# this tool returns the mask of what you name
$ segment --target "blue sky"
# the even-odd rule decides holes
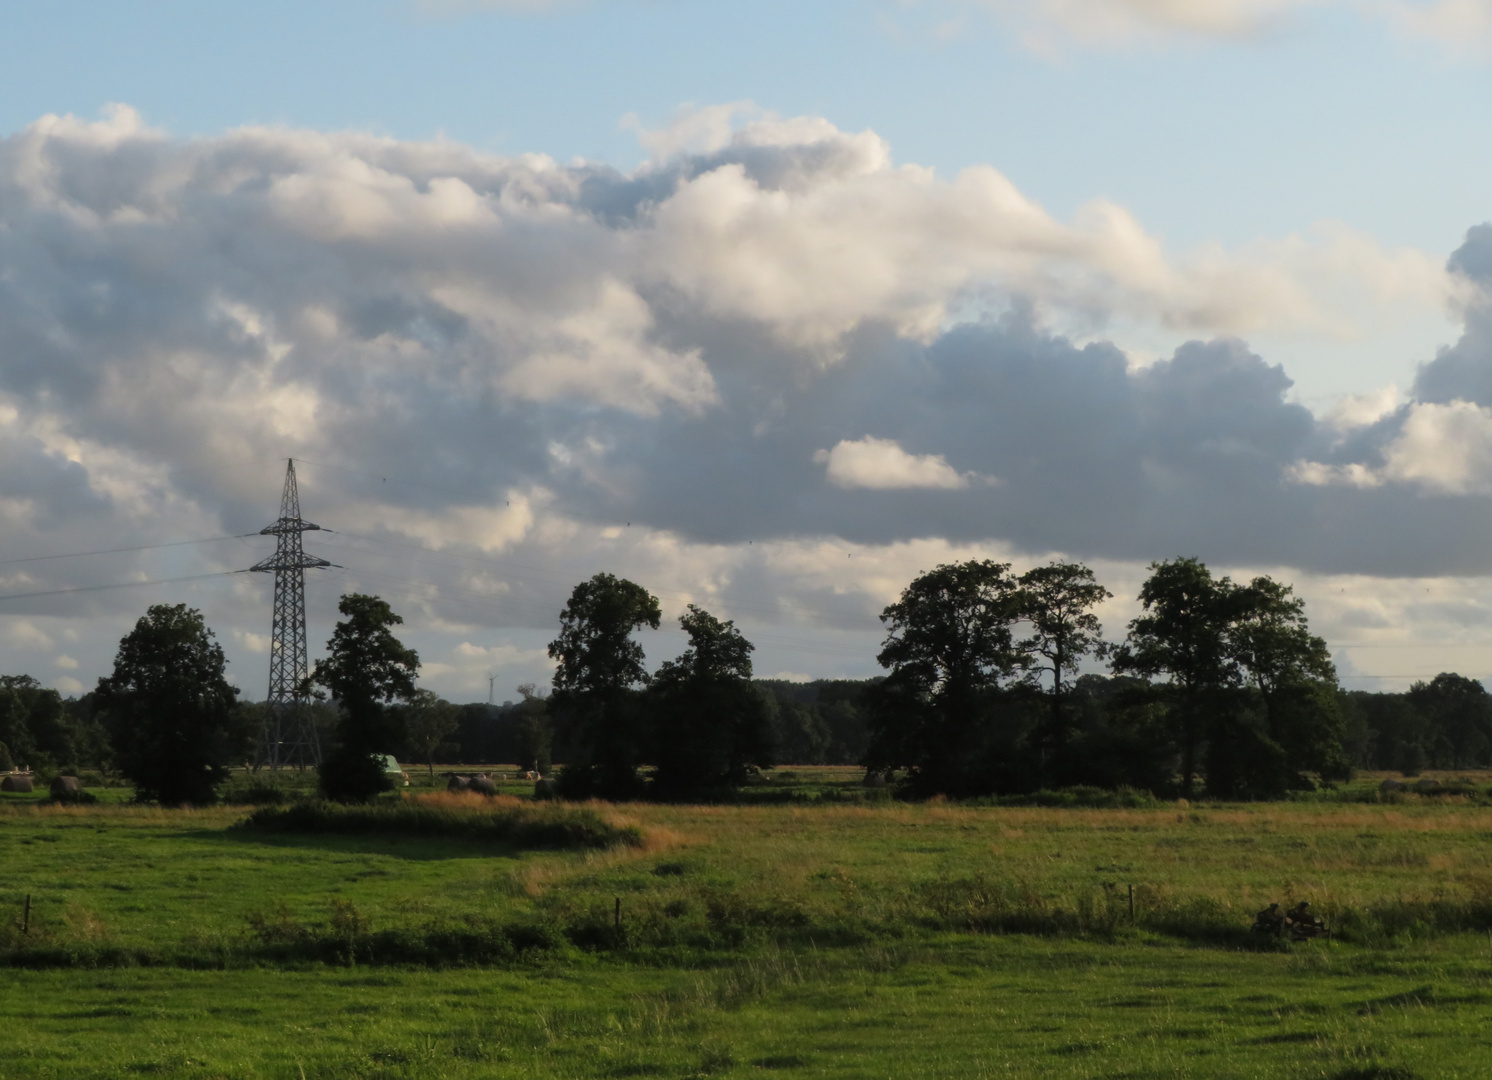
[[[283,457],[303,458],[308,516],[391,547],[344,551],[346,587],[403,589],[437,690],[480,698],[494,666],[516,682],[544,677],[543,645],[566,583],[601,568],[638,574],[676,606],[694,598],[755,627],[765,673],[872,674],[877,611],[910,575],[945,557],[1074,555],[1102,566],[1118,596],[1107,619],[1117,634],[1148,559],[1194,553],[1237,573],[1266,568],[1298,581],[1350,677],[1434,675],[1424,641],[1461,668],[1492,667],[1492,556],[1453,539],[1492,520],[1492,389],[1483,239],[1467,232],[1492,216],[1492,5],[1485,0],[1359,5],[1329,0],[946,0],[447,2],[408,0],[112,3],[57,0],[0,10],[0,454],[12,476],[3,545],[24,555],[237,533],[270,516]],[[0,612],[0,641],[66,690],[92,684],[145,595],[134,591]],[[0,574],[5,593],[232,568],[236,552],[178,550],[109,564],[61,562]],[[256,586],[229,579],[152,595],[200,603],[246,671],[264,663]],[[390,556],[411,544],[444,553],[413,571]],[[1071,514],[1073,500],[1122,492],[1105,514]],[[355,492],[347,468],[379,474],[376,488]]]
[[[411,140],[445,136],[502,154],[537,152],[633,165],[642,155],[622,116],[659,128],[679,107],[749,100],[780,114],[824,116],[846,131],[872,128],[889,141],[897,158],[951,172],[978,163],[993,164],[1060,217],[1096,195],[1115,198],[1176,246],[1215,240],[1230,246],[1334,217],[1371,231],[1384,242],[1448,251],[1487,210],[1479,179],[1492,164],[1486,107],[1492,99],[1492,66],[1339,9],[1303,12],[1282,27],[1243,40],[1176,38],[1124,48],[1064,43],[1049,57],[1022,46],[1016,27],[973,5],[836,0],[738,3],[679,0],[591,0],[531,11],[422,5],[410,0],[262,0],[258,3],[56,1],[9,7],[0,20],[8,46],[0,81],[0,130],[15,131],[47,111],[92,116],[107,102],[126,102],[174,134],[211,135],[246,123],[369,130]]]

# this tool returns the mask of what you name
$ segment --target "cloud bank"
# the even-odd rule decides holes
[[[475,629],[533,630],[509,649],[530,664],[569,584],[600,568],[651,575],[672,604],[701,599],[773,624],[873,632],[869,615],[925,564],[966,551],[1049,552],[1128,563],[1188,552],[1225,564],[1402,577],[1486,572],[1492,468],[1492,229],[1477,227],[1449,263],[1413,250],[1388,250],[1338,225],[1233,251],[1170,252],[1123,208],[1099,200],[1061,222],[989,166],[946,177],[896,161],[877,135],[721,107],[643,136],[654,157],[633,173],[533,156],[498,158],[461,146],[299,130],[246,129],[197,140],[172,139],[120,106],[96,123],[50,115],[0,143],[0,499],[8,550],[26,556],[251,532],[272,516],[282,458],[301,458],[316,481],[307,516],[341,531],[318,539],[356,587],[399,590],[430,630],[451,636],[443,669],[471,682],[496,648]],[[1322,419],[1291,400],[1288,373],[1252,352],[1240,335],[1265,331],[1350,337],[1363,310],[1388,302],[1460,306],[1466,334],[1423,367],[1408,397],[1348,403]],[[0,563],[0,593],[39,592],[249,565],[259,549],[233,541],[115,558]],[[66,615],[124,620],[148,594],[99,593],[10,604],[9,632],[84,668],[92,655],[37,619]],[[1139,367],[1115,345],[1072,341],[1111,320],[1150,325],[1182,342],[1168,358]],[[247,654],[262,635],[260,581],[234,577],[219,600]]]

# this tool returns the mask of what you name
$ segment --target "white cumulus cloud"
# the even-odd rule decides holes
[[[828,481],[842,488],[891,489],[921,488],[960,489],[969,486],[971,475],[960,473],[950,466],[943,455],[916,455],[908,453],[894,441],[868,436],[858,440],[842,440],[831,449],[817,451],[813,460],[827,465],[826,474]]]

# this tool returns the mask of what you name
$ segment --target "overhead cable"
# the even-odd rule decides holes
[[[230,539],[243,539],[259,533],[246,533],[171,542],[87,551],[13,558],[0,560],[0,565],[8,565],[29,562],[51,560],[117,553],[127,553],[214,542]]]
[[[220,571],[208,573],[169,578],[48,590],[29,593],[0,595],[0,602],[89,592],[142,587],[162,584],[192,581],[233,575],[243,571]]]

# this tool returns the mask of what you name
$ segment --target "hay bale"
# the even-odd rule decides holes
[[[76,798],[83,790],[80,780],[75,776],[56,776],[51,782],[49,788],[51,796],[57,799]]]
[[[541,779],[536,782],[534,788],[534,799],[539,800],[551,800],[559,798],[558,782],[552,779]]]
[[[0,779],[0,791],[19,793],[32,793],[34,788],[31,776],[13,774]]]

